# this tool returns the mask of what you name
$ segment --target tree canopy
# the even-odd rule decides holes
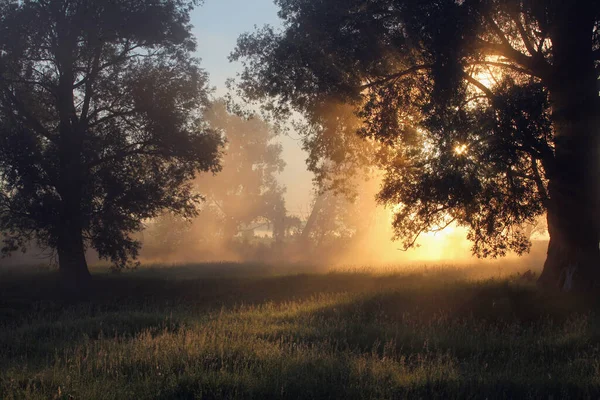
[[[529,240],[520,227],[548,211],[551,242],[544,277],[548,286],[564,286],[565,269],[576,268],[582,281],[598,281],[600,225],[598,172],[599,168],[600,108],[598,79],[600,70],[600,3],[583,1],[445,0],[277,0],[284,26],[280,32],[268,26],[240,37],[232,58],[246,65],[238,87],[249,100],[267,101],[266,109],[282,119],[294,112],[303,113],[311,127],[307,141],[313,157],[309,166],[315,170],[324,165],[355,162],[357,158],[335,156],[347,146],[349,130],[339,114],[326,111],[335,103],[350,106],[359,122],[353,131],[370,143],[378,143],[374,160],[386,173],[379,200],[396,207],[395,232],[410,247],[421,232],[440,229],[452,222],[468,227],[474,253],[480,256],[501,256],[512,250],[520,254],[529,249]],[[338,138],[327,150],[317,145],[326,137]]]
[[[141,228],[141,221],[168,210],[190,216],[195,214],[200,197],[192,192],[190,182],[198,171],[218,171],[222,138],[202,121],[202,110],[207,104],[207,76],[191,53],[195,50],[195,41],[191,34],[189,12],[198,1],[176,0],[155,1],[137,0],[96,1],[92,0],[1,0],[0,5],[0,228],[6,234],[5,251],[14,250],[32,240],[57,251],[61,271],[78,278],[88,276],[84,250],[89,245],[120,268],[137,255],[139,245],[132,235]]]

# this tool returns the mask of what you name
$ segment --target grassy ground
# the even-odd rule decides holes
[[[412,269],[401,272],[360,270],[301,274],[289,269],[286,275],[277,275],[275,269],[262,266],[206,265],[202,266],[150,269],[118,275],[98,273],[94,290],[75,303],[55,291],[55,275],[45,272],[18,275],[6,272],[0,275],[0,398],[88,399],[201,398],[211,399],[250,398],[335,399],[410,398],[598,398],[600,394],[600,320],[595,302],[541,293],[532,284],[509,278],[477,279],[476,270],[453,268]]]

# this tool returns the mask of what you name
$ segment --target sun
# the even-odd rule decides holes
[[[466,154],[468,150],[468,146],[465,144],[457,144],[454,149],[454,153],[459,156],[465,155]]]

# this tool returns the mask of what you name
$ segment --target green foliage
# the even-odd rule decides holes
[[[6,251],[12,251],[35,239],[44,247],[77,247],[77,241],[68,244],[65,235],[83,236],[84,242],[120,268],[137,255],[139,245],[131,236],[141,228],[141,221],[167,210],[187,216],[195,215],[199,198],[188,184],[198,171],[218,171],[219,148],[223,142],[219,134],[207,128],[200,115],[207,102],[207,76],[191,55],[195,48],[189,18],[191,7],[200,1],[97,1],[93,0],[27,1],[19,2],[4,0],[0,2],[0,177],[0,229],[6,236]]]
[[[561,118],[574,118],[569,124],[597,115],[598,91],[591,90],[590,99],[574,96],[568,100],[568,117],[550,109],[552,94],[570,93],[571,80],[592,87],[598,82],[600,8],[592,2],[525,2],[506,0],[429,1],[361,0],[278,0],[284,30],[278,32],[268,27],[241,36],[231,59],[243,61],[245,68],[237,88],[251,101],[266,101],[265,110],[281,120],[298,111],[307,118],[306,147],[310,152],[309,166],[326,185],[334,187],[366,166],[379,166],[387,174],[378,200],[398,208],[394,228],[406,247],[411,247],[420,233],[440,229],[453,222],[469,228],[474,253],[481,257],[505,255],[509,249],[521,254],[531,246],[521,227],[535,220],[548,209],[548,183],[559,171],[566,175],[576,170],[567,181],[591,179],[588,171],[579,171],[563,160],[558,168],[555,157],[556,124]],[[577,43],[579,65],[558,64],[556,58],[564,43]],[[572,35],[568,28],[577,21],[583,25],[581,36]],[[362,147],[351,136],[356,133],[364,139]],[[585,76],[571,77],[580,66]],[[588,135],[582,129],[577,135]]]
[[[87,399],[154,398],[290,398],[363,398],[595,398],[600,392],[600,370],[598,362],[599,319],[594,305],[585,306],[573,297],[541,294],[528,284],[506,276],[494,279],[473,280],[491,272],[478,267],[464,269],[448,266],[377,272],[370,269],[281,276],[276,269],[258,265],[208,265],[145,269],[116,276],[99,275],[96,288],[77,304],[55,291],[52,275],[3,275],[1,280],[0,321],[0,398],[83,398]],[[515,271],[506,265],[506,274]],[[305,268],[289,272],[311,271]]]

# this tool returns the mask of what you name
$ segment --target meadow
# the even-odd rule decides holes
[[[600,319],[597,301],[541,292],[535,285],[516,274],[517,269],[447,266],[375,269],[365,268],[335,270],[243,264],[209,264],[192,266],[150,267],[119,274],[96,270],[94,288],[77,300],[56,292],[56,274],[50,271],[22,272],[0,271],[0,399],[310,399],[479,398],[598,398],[600,394]]]

